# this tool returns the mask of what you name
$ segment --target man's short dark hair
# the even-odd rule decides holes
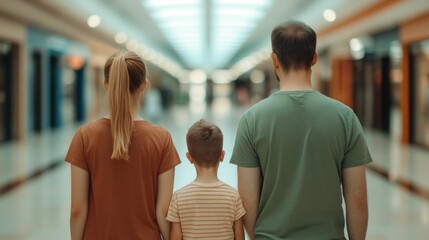
[[[284,24],[277,26],[272,32],[271,37],[272,49],[279,59],[280,64],[284,71],[288,72],[291,70],[309,70],[311,67],[315,52],[317,39],[316,34],[312,28],[302,22],[296,21],[289,21]]]
[[[188,131],[186,138],[187,142],[188,151],[192,158],[198,166],[203,167],[214,167],[218,163],[223,147],[223,135],[219,127],[212,123],[201,119],[192,125]]]

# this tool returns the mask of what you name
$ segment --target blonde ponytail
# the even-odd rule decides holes
[[[106,82],[108,82],[108,106],[111,119],[111,129],[113,140],[113,149],[111,157],[112,159],[129,160],[128,148],[130,144],[133,130],[133,115],[135,107],[135,102],[132,95],[141,85],[145,80],[146,71],[143,61],[135,54],[131,52],[121,52],[113,56],[106,62],[105,71]]]

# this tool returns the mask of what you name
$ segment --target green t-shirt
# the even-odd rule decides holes
[[[342,207],[341,174],[341,169],[362,165],[372,162],[364,137],[362,128],[355,114],[350,108],[339,102],[327,97],[316,91],[293,91],[283,92],[279,91],[247,110],[239,122],[236,139],[231,162],[241,167],[260,167],[262,174],[262,188],[255,229],[256,239],[344,239],[344,216]]]

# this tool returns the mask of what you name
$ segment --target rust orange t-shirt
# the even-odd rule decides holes
[[[110,123],[109,119],[103,118],[94,122],[84,125],[78,129],[72,141],[66,157],[66,161],[89,172],[90,177],[89,198],[89,206],[84,235],[84,239],[96,240],[101,239],[160,239],[160,234],[156,219],[156,200],[158,184],[158,175],[171,169],[181,162],[168,131],[147,121],[134,121],[134,127],[129,148],[129,161],[111,159],[113,148],[113,142]]]

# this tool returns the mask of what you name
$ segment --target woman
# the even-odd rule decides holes
[[[138,115],[138,102],[147,85],[145,64],[139,56],[132,52],[120,52],[115,54],[107,60],[104,71],[105,77],[104,86],[108,94],[109,115],[94,122],[80,127],[74,136],[66,157],[66,161],[71,163],[72,199],[70,223],[72,239],[154,239],[169,239],[169,224],[165,219],[173,190],[174,168],[180,160],[168,131],[145,120]]]

